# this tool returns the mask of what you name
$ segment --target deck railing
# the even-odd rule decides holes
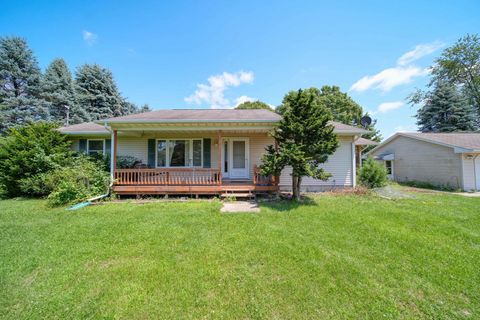
[[[254,173],[253,177],[253,181],[254,185],[268,186],[277,185],[278,181],[277,177],[271,175],[267,176],[262,175],[260,171],[260,168],[256,165],[254,165],[253,172]]]
[[[198,168],[157,168],[153,169],[116,169],[114,176],[116,185],[221,185],[221,175],[220,170],[216,169]]]

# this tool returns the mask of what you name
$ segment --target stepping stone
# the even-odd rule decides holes
[[[231,202],[227,202],[223,203],[223,206],[220,211],[225,213],[240,212],[256,212],[254,213],[260,212],[260,209],[255,201],[235,201]]]

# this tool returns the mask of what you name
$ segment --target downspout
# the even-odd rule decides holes
[[[110,160],[110,171],[111,181],[111,185],[113,185],[113,177],[114,179],[113,167],[114,167],[113,163],[114,141],[114,135],[113,130],[112,130],[108,127],[106,122],[104,122],[104,128],[111,133],[110,154],[111,159]]]
[[[353,139],[351,150],[352,154],[352,187],[355,188],[356,186],[356,150],[355,143],[359,138],[358,136],[354,136]]]

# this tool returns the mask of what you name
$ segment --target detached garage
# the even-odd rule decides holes
[[[447,186],[461,189],[465,191],[480,191],[480,133],[397,133],[367,153],[384,164],[391,179],[399,182],[412,181],[421,181],[440,186]]]

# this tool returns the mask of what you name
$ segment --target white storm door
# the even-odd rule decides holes
[[[230,174],[229,175],[230,178],[249,178],[249,140],[246,138],[230,138],[229,141]]]

